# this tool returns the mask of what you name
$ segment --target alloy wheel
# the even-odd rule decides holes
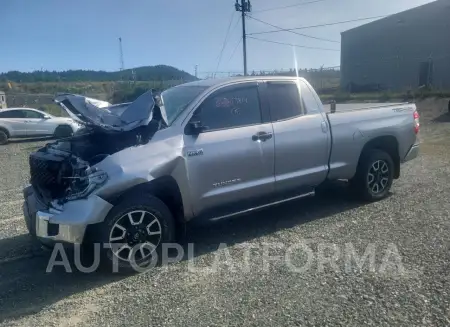
[[[122,260],[130,262],[132,261],[137,262],[149,258],[161,242],[162,231],[160,222],[156,216],[150,212],[143,210],[136,210],[125,214],[117,220],[111,229],[110,233],[109,240],[113,254]]]
[[[373,194],[379,194],[383,192],[386,188],[389,182],[389,166],[387,162],[383,160],[376,160],[371,166],[368,173],[367,178],[367,182],[369,188]]]

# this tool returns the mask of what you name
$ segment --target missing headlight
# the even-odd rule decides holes
[[[70,201],[86,197],[92,193],[96,189],[101,186],[107,181],[108,177],[107,173],[99,170],[95,168],[86,168],[86,175],[78,177],[74,181],[70,190],[70,192],[65,198],[66,201]]]

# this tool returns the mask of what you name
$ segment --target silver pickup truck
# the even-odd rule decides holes
[[[118,258],[121,265],[145,262],[161,248],[162,243],[174,241],[176,229],[194,219],[217,220],[299,198],[313,196],[317,187],[329,180],[349,180],[351,186],[364,200],[375,201],[383,198],[388,194],[394,179],[400,178],[400,164],[418,156],[419,116],[414,103],[365,105],[348,110],[339,107],[336,113],[327,113],[316,93],[308,82],[301,78],[275,77],[247,77],[221,80],[205,80],[184,84],[167,90],[158,95],[147,92],[131,103],[112,106],[83,96],[67,94],[57,96],[55,100],[84,127],[72,137],[49,144],[29,155],[31,185],[24,189],[24,214],[29,231],[45,244],[54,242],[120,244],[104,251],[108,259]]]

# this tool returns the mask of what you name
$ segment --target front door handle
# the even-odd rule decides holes
[[[273,134],[272,133],[262,132],[258,132],[258,133],[252,136],[252,140],[255,141],[260,141],[265,142],[267,140],[272,138],[273,136]]]

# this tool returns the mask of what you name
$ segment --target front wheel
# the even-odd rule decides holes
[[[8,143],[8,135],[5,131],[1,130],[0,131],[0,145],[3,145]]]
[[[350,185],[358,196],[367,201],[377,201],[383,199],[388,195],[392,185],[394,177],[394,164],[390,155],[382,150],[375,149],[369,150],[362,154],[355,177],[350,181]]]
[[[108,244],[108,248],[104,249],[104,259],[109,267],[116,262],[118,266],[127,270],[141,268],[160,261],[161,251],[162,244],[172,242],[175,234],[174,221],[172,214],[166,205],[159,199],[153,196],[145,194],[125,198],[111,210],[104,222],[99,226],[102,245]]]

